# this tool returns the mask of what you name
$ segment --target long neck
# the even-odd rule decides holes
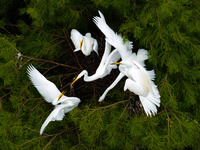
[[[88,76],[88,72],[85,70],[84,70],[79,74],[83,74],[79,77],[85,76],[83,78],[85,82],[88,82],[96,80],[100,77],[99,74],[94,74],[90,76]]]

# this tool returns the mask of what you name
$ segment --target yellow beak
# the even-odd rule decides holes
[[[112,64],[118,65],[122,64],[119,62],[117,62]]]
[[[62,92],[58,97],[57,101],[59,101],[59,100],[66,92],[67,91],[62,91]]]
[[[80,44],[80,50],[82,50],[83,39],[82,41],[81,39]]]
[[[79,78],[78,77],[69,85],[72,86]]]

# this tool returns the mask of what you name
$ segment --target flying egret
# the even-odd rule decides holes
[[[120,59],[120,55],[118,51],[116,49],[114,50],[110,53],[111,49],[111,45],[107,42],[105,44],[105,50],[103,56],[99,65],[95,73],[96,74],[94,74],[90,76],[88,76],[88,72],[85,70],[82,71],[71,84],[71,86],[79,79],[83,76],[84,76],[83,78],[85,82],[88,82],[96,80],[100,78],[102,78],[109,74],[110,74],[110,73],[112,69],[116,69],[117,67],[114,63],[118,61]]]
[[[43,124],[40,130],[40,134],[44,133],[43,132],[43,131],[50,121],[61,120],[62,120],[66,113],[70,111],[74,108],[77,107],[80,102],[81,102],[79,98],[75,97],[68,97],[64,95],[66,93],[64,92],[61,93],[55,85],[55,84],[46,79],[33,65],[29,65],[27,71],[29,77],[33,84],[46,101],[55,105],[55,108],[47,118]]]
[[[82,52],[85,56],[89,56],[93,50],[97,53],[98,56],[98,45],[97,40],[92,37],[91,34],[92,33],[86,33],[85,36],[84,36],[77,31],[76,29],[72,29],[71,32],[71,37],[70,37],[72,41],[75,46],[75,48],[74,52],[76,52],[80,50],[82,51]]]

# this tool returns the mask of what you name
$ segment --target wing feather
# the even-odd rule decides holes
[[[72,29],[71,32],[71,37],[70,37],[76,49],[76,51],[80,50],[80,41],[81,41],[83,37],[82,34],[79,33],[76,29]]]
[[[46,101],[50,103],[58,97],[61,93],[55,85],[55,84],[46,79],[33,65],[29,65],[27,69],[27,72],[29,77],[33,84],[41,95],[43,96]]]
[[[67,104],[56,105],[56,108],[52,111],[43,124],[40,130],[40,135],[42,134],[45,128],[49,123],[49,122],[57,120],[62,120],[65,115],[64,107],[65,108],[66,106],[66,108],[71,106],[71,103]],[[69,107],[69,111],[73,109],[75,107],[71,107],[70,109]]]
[[[98,11],[100,16],[101,17],[97,17],[97,16],[93,18],[94,23],[97,25],[97,26],[103,33],[106,37],[107,42],[108,42],[113,46],[119,51],[122,58],[123,59],[125,59],[131,55],[132,51],[132,46],[133,48],[132,42],[131,42],[127,40],[124,44],[123,38],[112,30],[107,24],[103,15],[100,11]]]

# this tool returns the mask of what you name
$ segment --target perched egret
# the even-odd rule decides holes
[[[124,90],[125,91],[128,89],[138,95],[143,106],[146,114],[151,116],[153,113],[153,115],[157,113],[157,111],[156,104],[159,108],[160,104],[160,97],[159,92],[156,85],[155,85],[153,81],[155,78],[155,74],[153,70],[151,71],[147,71],[144,67],[144,62],[140,61],[147,58],[146,51],[141,49],[142,50],[139,50],[137,55],[135,59],[128,59],[114,64],[119,64],[119,68],[120,72],[119,76],[116,79],[106,90],[100,98],[99,101],[102,101],[105,97],[109,90],[110,90],[125,76],[129,78],[125,81]]]
[[[97,69],[95,73],[96,74],[94,74],[90,76],[88,76],[88,72],[85,70],[82,71],[72,83],[71,86],[79,79],[83,76],[84,76],[83,78],[85,82],[88,82],[96,80],[100,78],[102,78],[109,74],[110,74],[110,73],[112,69],[116,69],[117,67],[114,63],[118,61],[120,59],[120,55],[118,51],[116,49],[114,50],[110,53],[111,49],[111,45],[107,42],[105,44],[105,50],[101,61],[100,64]]]
[[[86,33],[85,36],[84,36],[77,31],[76,29],[72,29],[71,32],[71,37],[70,37],[72,41],[75,46],[75,48],[74,52],[81,50],[82,52],[85,56],[89,56],[93,50],[98,54],[98,45],[97,40],[92,37],[91,34],[92,33]]]
[[[43,132],[43,131],[50,121],[61,120],[62,120],[66,113],[70,111],[74,108],[77,107],[80,102],[80,99],[76,97],[68,97],[64,95],[66,93],[64,92],[61,93],[55,85],[55,84],[46,79],[33,65],[29,65],[27,70],[28,74],[29,77],[33,84],[46,101],[55,105],[55,108],[47,118],[43,124],[40,130],[40,134],[44,133]]]
[[[143,49],[139,49],[136,56],[135,52],[134,54],[133,52],[128,58],[123,60],[123,62],[127,62],[127,63],[132,61],[133,60],[137,61],[139,63],[144,67],[145,66],[144,62],[147,58],[148,59],[147,51]],[[99,99],[99,103],[100,102],[104,100],[106,95],[111,89],[115,87],[120,80],[124,77],[127,76],[126,73],[126,71],[129,71],[127,70],[131,68],[126,68],[123,73],[121,71],[120,73],[113,83],[107,88]],[[114,63],[117,64],[119,63]]]
[[[126,91],[128,89],[138,95],[143,106],[146,114],[151,116],[153,113],[153,115],[157,113],[157,111],[156,104],[159,108],[160,104],[160,96],[157,87],[154,83],[153,81],[155,78],[155,74],[153,70],[151,71],[147,71],[141,64],[136,61],[132,60],[133,61],[128,63],[126,62],[120,62],[119,70],[127,76],[128,78],[125,82],[124,91]]]

